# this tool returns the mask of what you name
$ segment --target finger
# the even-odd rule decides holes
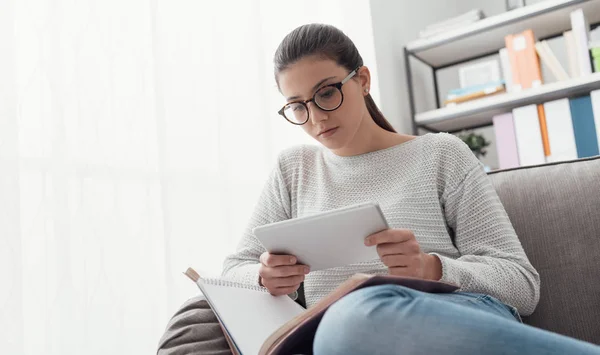
[[[406,267],[414,269],[420,269],[422,260],[420,255],[388,255],[381,258],[382,262],[388,267]]]
[[[299,286],[304,280],[304,276],[290,276],[292,277],[278,278],[262,278],[263,285],[269,289],[283,288],[288,287]]]
[[[302,282],[304,281],[305,277],[304,275],[297,275],[299,276],[294,276],[277,278],[271,279],[269,282],[272,288],[283,288],[288,287],[297,286]]]
[[[400,254],[396,254],[394,255],[387,255],[380,258],[384,265],[388,267],[388,268],[395,267],[407,267],[412,265],[412,261],[410,257],[405,255]]]
[[[386,255],[402,254],[407,255],[415,255],[420,254],[420,248],[418,242],[414,239],[403,242],[395,243],[387,243],[379,244],[376,246],[379,256],[382,257]]]
[[[294,265],[297,261],[296,257],[289,255],[281,255],[271,254],[266,252],[261,255],[260,260],[262,264],[269,267],[273,267],[285,265]]]
[[[387,255],[406,254],[404,250],[403,245],[402,243],[383,243],[385,244],[380,244],[376,246],[376,249],[380,257],[381,258]]]
[[[381,244],[386,243],[401,243],[415,238],[413,232],[409,230],[405,229],[389,229],[384,231],[374,234],[370,236],[365,239],[365,245],[369,246]]]
[[[269,293],[274,296],[278,296],[287,295],[292,293],[298,289],[298,285],[294,287],[275,288],[269,290]]]
[[[272,267],[265,267],[259,269],[259,275],[264,278],[277,278],[308,274],[310,270],[308,266],[304,265],[293,265],[291,266],[281,266],[270,268]]]

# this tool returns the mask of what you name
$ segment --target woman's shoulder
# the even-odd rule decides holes
[[[434,146],[438,152],[443,153],[451,153],[455,154],[459,153],[463,154],[470,151],[468,147],[461,139],[454,135],[449,133],[442,132],[440,133],[436,133],[428,134],[430,144]]]
[[[429,149],[429,152],[438,164],[454,165],[457,164],[464,164],[472,166],[477,160],[466,143],[453,134],[441,132],[443,133],[428,134],[427,145]]]
[[[284,171],[295,170],[310,165],[314,165],[317,157],[322,153],[322,148],[316,145],[304,144],[299,144],[281,150],[278,156],[278,161],[280,168]]]
[[[431,158],[436,169],[437,173],[437,180],[443,183],[447,188],[452,189],[464,179],[466,175],[478,166],[483,170],[483,166],[470,149],[469,146],[458,137],[448,133],[437,133],[431,135],[430,139],[431,143],[432,154]]]

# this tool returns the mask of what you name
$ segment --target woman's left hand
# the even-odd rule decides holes
[[[389,268],[389,273],[393,275],[414,277],[422,279],[439,280],[442,276],[442,268],[440,260],[437,256],[428,254],[422,252],[413,232],[406,229],[389,229],[372,235],[365,239],[365,246],[376,246],[380,259]]]

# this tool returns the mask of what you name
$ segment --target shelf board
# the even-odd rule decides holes
[[[499,15],[485,18],[470,25],[428,38],[415,40],[407,45],[406,50],[430,65],[436,68],[442,67],[491,53],[505,47],[504,37],[509,34],[519,33],[527,29],[532,29],[537,39],[550,37],[571,29],[570,13],[578,8],[583,8],[588,23],[592,24],[600,22],[600,0],[548,0],[503,13]]]
[[[471,127],[491,124],[493,116],[511,111],[515,108],[531,104],[537,104],[568,97],[587,94],[592,91],[600,88],[600,73],[593,73],[592,75],[544,85],[540,87],[519,92],[501,94],[431,111],[419,113],[414,117],[418,126],[425,126],[439,131],[448,132],[455,131]]]

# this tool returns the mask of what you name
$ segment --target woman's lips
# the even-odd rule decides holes
[[[331,129],[330,129],[319,134],[319,137],[326,138],[327,138],[335,134],[339,127],[335,127]]]

